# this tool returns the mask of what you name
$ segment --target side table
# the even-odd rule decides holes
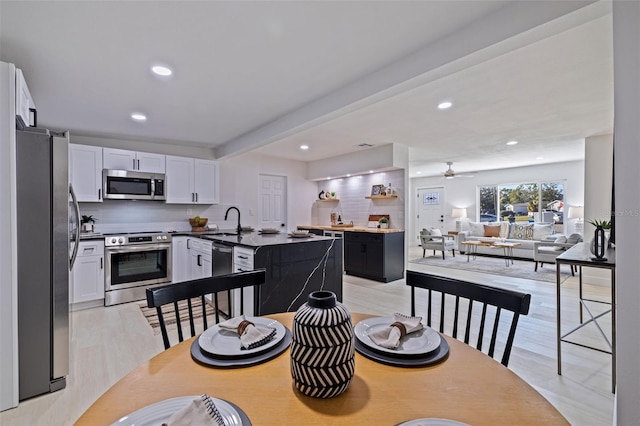
[[[605,256],[606,260],[600,261],[594,260],[589,248],[589,243],[585,242],[575,245],[556,258],[556,284],[557,318],[557,360],[558,374],[562,375],[561,354],[561,346],[563,342],[610,354],[612,355],[612,392],[615,392],[616,380],[616,293],[615,270],[615,250],[611,248],[607,249]],[[562,264],[579,266],[579,292],[580,314],[580,325],[562,335],[561,330],[561,287],[560,268]],[[582,267],[609,269],[611,274],[611,308],[603,313],[593,316],[585,302],[608,303],[583,297]],[[591,323],[595,325],[609,347],[610,351],[566,340],[569,335]],[[597,320],[608,313],[611,313],[611,342],[605,335]],[[587,312],[590,318],[583,322],[582,313],[583,307]]]

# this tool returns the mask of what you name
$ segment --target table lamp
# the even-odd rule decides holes
[[[462,219],[467,217],[467,212],[466,208],[453,208],[452,211],[452,217],[457,219],[456,220],[456,231],[458,232],[462,231]]]
[[[584,228],[584,224],[583,220],[584,214],[584,206],[570,206],[568,212],[568,219],[577,219],[575,226],[575,231],[578,233],[583,234]]]

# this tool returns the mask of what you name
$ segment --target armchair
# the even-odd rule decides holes
[[[442,256],[445,260],[445,250],[451,250],[454,258],[455,256],[455,250],[456,244],[453,236],[449,235],[442,235],[440,229],[433,229],[430,231],[424,228],[420,233],[421,246],[423,249],[423,257],[425,257],[426,251],[428,249],[434,251],[434,256],[436,251],[442,251]]]
[[[537,271],[539,262],[541,267],[542,267],[544,263],[548,263],[555,264],[556,257],[582,240],[581,234],[573,234],[567,238],[565,242],[557,241],[559,242],[547,241],[538,241],[534,243],[534,253],[533,257],[535,262],[535,266],[534,271]],[[573,266],[571,266],[571,270],[572,276],[576,274]]]

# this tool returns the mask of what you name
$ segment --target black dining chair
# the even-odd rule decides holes
[[[178,301],[187,301],[188,315],[191,337],[196,335],[192,298],[200,298],[202,306],[203,331],[207,329],[207,303],[205,299],[205,295],[211,295],[215,308],[215,323],[219,323],[218,298],[218,293],[229,290],[240,289],[240,314],[244,314],[244,297],[245,291],[254,290],[254,310],[253,315],[260,316],[260,287],[265,281],[266,274],[264,269],[255,270],[203,278],[146,289],[147,304],[149,308],[156,308],[165,349],[171,346],[169,340],[163,309],[165,305],[172,304],[173,306],[179,342],[183,342],[182,320],[178,305]],[[228,307],[231,311],[231,302]]]
[[[439,325],[439,332],[448,334],[473,346],[470,342],[473,333],[476,340],[476,349],[481,351],[485,340],[485,328],[490,327],[488,355],[493,358],[498,337],[502,340],[504,335],[503,329],[508,325],[508,333],[502,356],[501,362],[504,366],[508,365],[519,317],[521,315],[527,315],[529,311],[531,295],[515,291],[412,271],[406,271],[406,285],[411,286],[411,315],[415,317],[418,301],[415,290],[419,288],[427,290],[426,316],[427,326],[435,328],[432,324],[432,320]],[[502,310],[511,311],[510,326],[508,318],[501,320]],[[464,328],[464,336],[459,339],[458,334],[460,319]],[[474,315],[474,306],[481,307],[480,313]],[[444,331],[446,322],[448,331]]]

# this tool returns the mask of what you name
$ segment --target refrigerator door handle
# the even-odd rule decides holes
[[[70,259],[70,270],[72,270],[78,253],[80,238],[80,214],[79,205],[75,193],[71,184],[69,186],[69,192],[71,196],[74,208],[75,218],[75,233],[74,240],[75,242],[73,252]]]

